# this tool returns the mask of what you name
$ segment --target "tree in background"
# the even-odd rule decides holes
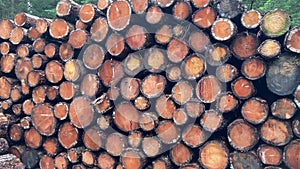
[[[55,9],[56,5],[59,0],[0,0],[0,18],[6,18],[13,19],[14,15],[19,12],[25,12],[42,17],[49,18],[55,18]],[[289,12],[292,17],[293,21],[293,25],[300,25],[300,12],[298,12],[300,9],[300,5],[299,0],[243,0],[243,1],[249,10],[252,6],[253,9],[257,9],[263,12],[277,8],[283,9]],[[97,3],[97,0],[73,0],[78,3],[81,4],[89,2],[95,4]]]

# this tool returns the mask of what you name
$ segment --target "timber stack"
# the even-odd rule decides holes
[[[71,0],[61,0],[56,7],[56,18],[48,19],[21,12],[15,15],[14,20],[0,19],[0,168],[81,169],[95,168],[108,169],[139,169],[143,168],[164,169],[170,168],[191,169],[223,169],[227,168],[240,169],[300,169],[300,27],[291,27],[291,18],[285,10],[277,9],[264,13],[247,8],[238,0],[99,0],[97,4],[88,3],[81,5]]]

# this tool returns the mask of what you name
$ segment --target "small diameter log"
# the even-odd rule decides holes
[[[271,108],[272,115],[278,118],[282,119],[287,120],[292,118],[296,112],[297,108],[294,102],[291,100],[287,98],[281,98],[283,99],[276,100],[276,101],[272,103]]]
[[[21,86],[16,85],[14,86],[13,87],[11,91],[10,97],[13,102],[17,102],[18,101],[22,98],[21,87]]]
[[[39,87],[35,87],[32,92],[32,98],[33,102],[37,104],[44,103],[44,102],[46,98],[46,86],[37,86]]]
[[[297,140],[294,140],[290,143],[284,148],[284,161],[287,166],[292,169],[299,169],[300,163],[299,159],[300,157],[300,141],[299,139],[295,139]]]
[[[254,87],[252,82],[244,78],[240,77],[231,83],[231,87],[232,91],[237,98],[242,99],[247,99],[251,97],[256,91]]]
[[[223,18],[219,18],[221,19],[217,19],[213,24],[211,30],[211,32],[214,38],[219,41],[225,41],[230,39],[235,35],[237,31],[237,27],[231,20]]]
[[[99,89],[101,89],[101,87],[99,79],[97,75],[92,74],[88,74],[86,75],[85,75],[81,83],[80,90],[82,95],[85,95],[89,97],[93,97],[97,94]]]
[[[181,66],[182,71],[183,69],[184,77],[187,79],[195,79],[199,77],[204,73],[206,69],[206,65],[205,61],[202,56],[202,55],[193,54],[191,55],[185,59]]]
[[[141,72],[144,69],[142,57],[138,54],[134,53],[132,53],[128,55],[122,63],[124,70],[125,73],[130,76],[134,76]]]
[[[131,13],[131,8],[129,2],[125,1],[121,0],[123,1],[119,1],[113,2],[111,3],[107,10],[107,18],[109,26],[114,30],[119,31],[120,31],[126,28],[128,25],[130,21]]]
[[[234,66],[230,64],[223,64],[225,65],[218,66],[216,70],[216,75],[217,79],[221,81],[222,82],[226,83],[231,81],[237,77],[238,75],[238,69]]]
[[[196,31],[192,33],[191,33],[189,37],[189,44],[192,49],[196,52],[200,52],[200,53],[208,49],[209,46],[211,42],[208,35],[205,33],[201,31]]]
[[[125,43],[125,39],[121,34],[115,33],[113,33],[109,35],[106,41],[105,47],[109,54],[111,54],[113,56],[121,56],[122,53],[126,50]]]
[[[237,58],[242,60],[252,57],[250,56],[255,56],[257,53],[257,49],[259,45],[259,40],[255,34],[246,32],[241,32],[243,33],[238,34],[231,44],[231,48],[233,55],[237,57]]]
[[[16,62],[15,67],[15,71],[14,69],[17,78],[20,80],[26,80],[28,73],[33,70],[33,68],[31,62],[29,58],[19,58]]]
[[[54,134],[56,126],[56,120],[53,113],[53,110],[51,106],[47,104],[43,104],[39,105],[36,105],[33,109],[31,115],[33,125],[39,132],[41,134],[45,136],[50,136]]]
[[[194,118],[200,117],[205,110],[205,105],[197,99],[195,98],[191,98],[190,101],[187,102],[184,106],[185,111],[189,117]]]
[[[163,95],[156,100],[155,109],[159,116],[165,119],[172,119],[173,115],[174,110],[175,112],[176,107],[173,101],[170,97],[171,96]]]
[[[12,83],[14,83],[14,80],[6,77],[5,76],[1,76],[0,79],[0,86],[1,84],[0,93],[0,98],[3,99],[9,99],[10,97],[11,92],[12,88]]]
[[[258,53],[262,55],[264,58],[269,59],[273,58],[279,55],[281,51],[281,43],[280,45],[279,41],[271,39],[268,39],[261,43],[261,44],[258,48]]]
[[[289,31],[285,37],[285,39],[284,44],[287,49],[291,51],[296,53],[300,53],[300,44],[298,44],[298,43],[300,36],[300,27],[295,27],[290,30]]]
[[[159,6],[154,5],[150,7],[149,7],[145,17],[145,19],[148,23],[153,24],[158,24],[162,22],[164,14],[162,10]]]
[[[241,17],[241,22],[244,27],[248,29],[252,29],[256,28],[260,25],[262,18],[262,14],[257,10],[252,9],[252,10],[245,11]]]
[[[59,151],[59,147],[58,140],[55,138],[48,138],[44,141],[43,145],[42,145],[44,150],[45,150],[47,154],[51,156],[55,156],[58,152]]]
[[[121,155],[120,160],[122,164],[123,167],[126,168],[136,169],[143,168],[144,164],[144,158],[145,158],[143,154],[137,149],[128,148],[124,150],[124,151]]]
[[[83,135],[83,142],[86,148],[88,148],[90,150],[94,151],[98,151],[103,145],[103,138],[104,136],[102,132],[97,128],[90,128],[86,130],[85,131]]]
[[[60,62],[59,62],[55,60],[48,62],[45,69],[45,74],[48,81],[52,83],[57,83],[62,80],[63,76],[63,71],[64,73],[63,66]]]
[[[217,10],[220,16],[226,18],[230,18],[228,19],[234,18],[243,12],[244,12],[245,6],[243,5],[241,1],[237,0],[226,0],[222,1],[214,0],[212,2],[213,7]]]
[[[148,109],[151,105],[151,104],[148,98],[147,98],[143,96],[141,96],[137,97],[134,101],[134,104],[137,109],[142,111]]]
[[[32,127],[33,128],[28,129],[30,130],[25,131],[24,137],[25,143],[28,147],[35,149],[39,148],[42,144],[42,137],[36,129]]]
[[[166,84],[166,80],[164,76],[152,74],[153,75],[149,75],[143,79],[141,86],[141,92],[148,98],[155,98],[160,96],[163,92],[165,88]]]
[[[31,127],[31,123],[32,123],[31,117],[27,116],[23,117],[20,121],[20,124],[22,128],[26,130],[30,128]]]
[[[213,8],[208,6],[209,7],[202,8],[193,13],[192,18],[193,23],[201,28],[209,28],[213,24],[215,20],[217,15]]]
[[[62,124],[59,129],[58,132],[58,140],[61,145],[65,148],[68,149],[76,145],[78,141],[78,132],[77,128],[74,127],[71,123],[67,122],[63,124]]]
[[[39,38],[34,41],[32,47],[33,45],[33,50],[38,53],[40,53],[44,51],[45,49],[46,44],[46,40],[42,38]]]
[[[227,167],[229,160],[229,153],[227,147],[226,147],[224,142],[214,140],[209,142],[208,142],[200,148],[199,155],[199,162],[206,168],[213,168],[224,169]]]
[[[242,74],[247,78],[250,80],[255,80],[259,79],[265,75],[267,68],[266,64],[261,59],[257,58],[252,58],[245,60],[242,65],[241,70]]]
[[[32,26],[35,26],[37,21],[39,18],[40,17],[34,16],[32,15],[27,13],[21,12],[19,13],[17,13],[14,18],[14,23],[18,26],[26,28],[28,28]]]
[[[104,60],[105,56],[105,55],[104,51],[102,47],[96,44],[91,44],[93,45],[89,45],[85,50],[83,54],[83,62],[85,67],[92,70],[98,69],[102,64]]]
[[[262,163],[266,165],[279,165],[282,161],[282,152],[279,148],[271,146],[264,144],[257,149],[257,154]]]
[[[151,48],[146,51],[146,52],[144,60],[144,67],[149,71],[154,73],[158,73],[164,70],[165,70],[167,63],[166,55],[165,51],[162,50],[158,48],[154,47]]]
[[[148,0],[132,0],[131,2],[130,0],[132,10],[137,14],[141,14],[145,13],[145,12],[148,7],[148,2],[149,4]]]
[[[243,105],[241,111],[241,113],[244,119],[249,122],[253,124],[259,124],[265,121],[268,115],[269,111],[269,107],[267,101],[260,98],[258,98],[254,97],[246,101]]]
[[[52,20],[44,18],[40,18],[36,21],[36,25],[35,26],[37,31],[41,34],[43,34],[47,32],[50,24],[52,21]]]
[[[61,102],[57,103],[54,107],[54,115],[57,119],[61,120],[65,120],[68,116],[69,112],[69,105],[67,103],[63,102]]]
[[[114,158],[107,153],[104,152],[100,154],[97,159],[97,166],[100,168],[107,169],[105,168],[110,169],[114,168],[116,162]]]
[[[162,157],[159,158],[153,161],[152,160],[152,165],[153,169],[166,169],[171,167],[171,163],[169,158],[167,157],[162,156]]]
[[[186,124],[188,120],[188,116],[184,109],[182,108],[178,108],[180,109],[176,109],[173,113],[173,120],[175,124],[181,126],[179,125],[183,125]]]
[[[60,153],[60,154],[56,156],[54,160],[55,164],[55,167],[58,169],[67,169],[68,167],[68,160],[66,156],[67,156],[66,153]]]
[[[271,118],[264,122],[260,129],[261,139],[265,142],[272,145],[279,146],[285,145],[292,139],[293,135],[291,126],[289,123],[281,121],[274,119]]]
[[[27,40],[27,29],[21,28],[23,27],[16,27],[11,31],[11,35],[9,40],[13,45],[17,45]]]
[[[227,127],[228,139],[230,144],[234,149],[245,152],[246,151],[250,150],[252,148],[258,143],[259,137],[257,129],[253,126],[241,119],[238,119],[233,122]]]
[[[8,99],[1,102],[1,107],[3,110],[7,110],[10,109],[13,104],[12,100],[10,99]]]
[[[172,161],[173,161],[175,165],[180,166],[182,166],[184,164],[190,163],[189,162],[192,158],[192,153],[189,149],[188,147],[181,143],[177,144],[170,150],[170,157]]]
[[[167,25],[163,25],[162,27],[158,29],[155,33],[155,41],[160,44],[168,44],[166,43],[170,42],[172,35],[172,31],[171,26]]]
[[[99,70],[98,75],[100,78],[103,84],[108,87],[114,86],[115,84],[119,82],[124,75],[124,73],[123,68],[121,63],[115,60],[108,60],[104,62],[104,63]]]
[[[17,55],[15,54],[9,53],[11,54],[6,54],[1,57],[0,64],[1,72],[6,73],[11,73],[15,66],[15,62],[16,62]]]
[[[2,55],[6,55],[10,52],[13,51],[14,47],[10,42],[2,42],[0,45],[0,52]]]
[[[188,18],[192,10],[190,3],[191,2],[184,1],[180,1],[182,2],[176,2],[176,3],[173,7],[172,9],[174,18],[180,20],[184,20]]]
[[[12,154],[6,154],[4,155],[0,155],[0,168],[13,169],[24,169],[25,167],[25,166],[21,161],[21,160],[14,155]]]
[[[72,24],[66,22],[65,20],[59,19],[55,19],[50,25],[49,30],[50,36],[54,38],[55,39],[62,39],[66,37],[69,33],[70,32],[74,29],[73,25],[70,25]]]
[[[92,106],[91,100],[86,97],[82,96],[83,97],[77,97],[74,99],[72,101],[70,105],[69,117],[72,124],[78,128],[83,128],[88,126],[92,122],[94,114],[94,110]]]
[[[48,86],[47,89],[46,94],[48,99],[53,101],[54,100],[58,97],[59,93],[58,92],[59,87],[57,86]]]
[[[184,143],[190,147],[193,148],[199,147],[202,144],[208,139],[208,133],[201,127],[197,125],[188,125],[183,131],[181,136]]]
[[[48,58],[52,58],[56,55],[58,54],[58,46],[56,44],[52,43],[49,43],[45,46],[44,51],[44,52],[47,57]]]
[[[140,145],[143,139],[143,133],[139,131],[133,131],[129,133],[128,138],[128,142],[129,146],[133,147],[134,148],[138,148]]]
[[[15,142],[20,141],[23,137],[23,133],[24,131],[20,124],[13,124],[9,129],[8,135],[9,135],[10,140],[14,141]]]
[[[55,162],[53,158],[49,156],[45,155],[41,157],[39,164],[40,169],[42,169],[55,168]]]
[[[62,43],[59,48],[59,55],[60,59],[66,62],[67,61],[73,57],[74,55],[74,51],[72,45],[68,43]]]
[[[98,0],[97,5],[97,6],[100,10],[104,10],[108,8],[108,7],[111,3],[113,1],[109,0]]]
[[[140,128],[145,131],[151,131],[157,127],[159,120],[158,122],[158,118],[156,114],[152,112],[146,112],[144,113],[140,116],[139,123]]]
[[[71,34],[70,32],[68,43],[72,45],[71,46],[75,49],[80,49],[86,44],[89,39],[88,32],[86,30],[82,30],[79,29],[71,31]]]
[[[73,59],[69,60],[65,63],[64,68],[64,74],[63,72],[64,77],[67,81],[76,82],[78,81],[85,72],[85,69],[82,62],[81,61],[81,60],[76,59]]]
[[[81,6],[72,0],[67,0],[65,1],[61,1],[57,3],[56,10],[56,15],[59,17],[64,18],[68,20],[73,20],[72,16],[75,15],[77,16],[79,12]]]
[[[22,109],[25,115],[31,115],[32,110],[34,106],[34,104],[32,100],[30,99],[28,99],[24,101],[22,107]]]
[[[75,25],[75,29],[86,30],[88,26],[88,25],[81,21],[82,20],[77,20]]]
[[[22,114],[22,109],[21,111],[22,104],[14,104],[12,107],[12,112],[16,115],[18,116]]]
[[[103,14],[97,7],[96,5],[90,3],[86,3],[82,5],[79,11],[79,18],[82,22],[87,24],[91,23],[94,19],[99,17],[102,13]]]
[[[120,94],[120,89],[119,88],[114,86],[114,87],[109,88],[107,92],[107,96],[110,100],[114,101],[117,100]]]
[[[1,21],[0,19],[0,28],[2,31],[0,33],[0,38],[6,40],[10,38],[12,30],[13,30],[14,26],[13,22],[10,20],[6,19],[2,19]]]
[[[139,127],[138,123],[139,119],[139,115],[138,111],[131,103],[127,102],[123,102],[116,106],[113,116],[114,116],[114,122],[120,130],[125,131],[125,132],[132,131],[138,128]]]
[[[25,80],[21,80],[21,86],[22,94],[27,95],[29,95],[30,91],[30,87],[26,84]]]
[[[38,69],[45,65],[47,60],[49,59],[44,55],[42,54],[34,54],[31,58],[32,67],[35,69]]]
[[[42,34],[37,31],[36,27],[31,27],[30,29],[29,27],[28,33],[27,37],[28,35],[28,37],[31,41],[35,41],[36,39],[40,38]]]
[[[236,151],[230,154],[230,165],[232,168],[251,169],[262,169],[262,165],[259,159],[254,152],[245,152],[247,153],[237,152]]]
[[[158,155],[159,155],[160,151],[162,147],[162,143],[160,141],[157,137],[145,137],[142,142],[142,149],[146,156],[149,157],[154,157]]]
[[[173,82],[177,82],[181,80],[183,75],[183,73],[180,67],[180,66],[173,64],[169,64],[168,66],[167,64],[166,72],[166,76],[169,81]]]
[[[135,78],[125,78],[121,80],[120,85],[120,92],[122,97],[127,100],[133,100],[139,95],[140,87],[140,80]]]
[[[94,153],[93,153],[89,150],[84,150],[81,154],[81,159],[82,163],[86,166],[93,166],[95,162],[95,157]]]
[[[130,27],[126,34],[126,42],[131,49],[134,50],[140,50],[144,48],[148,45],[149,39],[149,34],[146,28],[138,25],[134,25]]]
[[[168,45],[167,51],[167,55],[169,60],[174,63],[178,63],[182,61],[187,55],[189,51],[189,49],[187,45],[182,41],[178,39],[172,39]]]
[[[266,36],[271,37],[278,37],[286,33],[289,29],[291,25],[291,19],[287,12],[283,10],[279,9],[275,9],[266,13],[263,18],[261,24],[261,29]]]
[[[74,96],[76,96],[79,92],[79,86],[74,84],[75,83],[64,81],[66,82],[62,82],[59,87],[59,93],[62,99],[66,100],[70,100],[74,98]]]
[[[210,76],[205,76],[201,78],[201,79],[198,83],[196,89],[196,93],[197,97],[203,102],[206,103],[211,103],[215,101],[220,93],[221,93],[221,85],[217,78],[216,77],[212,75],[208,75]]]
[[[27,82],[28,86],[32,87],[36,87],[37,85],[45,83],[46,79],[45,76],[45,72],[40,70],[34,70],[30,72],[29,72],[27,76]]]
[[[293,131],[296,137],[297,136],[299,139],[300,137],[300,120],[299,119],[295,119],[292,124]]]
[[[216,107],[218,111],[222,113],[226,113],[230,112],[234,110],[238,107],[239,102],[234,96],[231,92],[224,92],[226,93],[221,93],[218,98],[217,100]]]
[[[127,142],[123,136],[119,133],[113,133],[109,135],[108,135],[106,139],[105,149],[110,155],[115,156],[120,156],[125,147],[127,143]]]
[[[105,36],[106,37],[109,30],[109,28],[106,18],[100,17],[96,19],[92,25],[90,31],[92,41],[93,39],[96,42],[100,42],[104,40]]]
[[[180,137],[180,133],[179,128],[177,128],[175,124],[172,121],[164,120],[162,121],[161,121],[159,125],[156,129],[155,131],[157,135],[160,140],[161,141],[166,144],[173,144],[177,142]]]
[[[189,82],[185,81],[181,81],[177,83],[176,84],[172,89],[172,97],[175,102],[180,105],[182,105],[189,101],[192,98],[193,94],[193,88],[191,84]]]
[[[68,150],[67,155],[68,161],[71,163],[78,163],[79,161],[80,154],[83,148],[84,147],[80,147],[78,148],[72,148]]]
[[[203,128],[207,131],[212,132],[212,133],[218,130],[221,126],[223,121],[223,117],[221,113],[213,109],[212,109],[205,111],[205,112],[202,116],[200,120],[200,123]]]
[[[214,66],[218,66],[222,65],[226,62],[227,62],[230,57],[231,57],[231,53],[229,48],[225,45],[220,43],[216,43],[209,47],[205,55],[206,56],[206,60],[209,65]]]
[[[94,100],[93,103],[95,108],[98,113],[103,114],[110,110],[112,108],[113,108],[111,103],[107,95],[107,93],[102,94],[100,97],[99,97]]]
[[[29,149],[31,150],[27,150],[22,154],[21,158],[21,162],[22,161],[26,168],[35,168],[35,167],[39,162],[40,158],[39,156],[39,152],[37,150]]]
[[[28,44],[22,44],[17,47],[17,52],[16,50],[17,55],[23,58],[28,57],[32,55],[33,49],[32,45]]]

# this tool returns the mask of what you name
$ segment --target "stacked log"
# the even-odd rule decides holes
[[[214,169],[239,168],[262,169],[281,168],[300,169],[300,57],[300,27],[291,28],[291,18],[285,10],[275,9],[264,14],[256,10],[248,9],[238,0],[117,0],[99,0],[97,4],[88,3],[81,5],[71,0],[61,0],[56,7],[56,18],[52,19],[36,17],[23,12],[16,14],[14,20],[0,19],[0,168],[46,168],[71,169],[99,168],[103,169],[122,168],[130,169],[149,168]]]

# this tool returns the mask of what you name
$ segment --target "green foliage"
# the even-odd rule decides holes
[[[300,26],[300,15],[299,11],[300,7],[300,4],[298,0],[243,0],[244,4],[249,8],[247,9],[251,8],[251,4],[253,1],[253,5],[252,7],[253,9],[257,9],[263,12],[266,12],[273,9],[278,8],[285,10],[291,15],[292,19],[292,25],[295,26]]]

